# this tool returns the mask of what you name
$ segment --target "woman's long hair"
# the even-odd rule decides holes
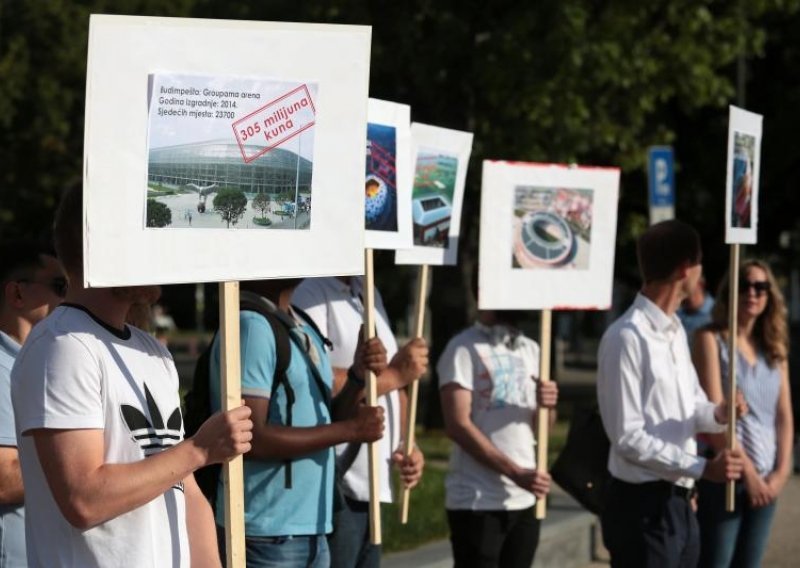
[[[745,279],[750,268],[759,268],[765,272],[770,288],[767,293],[768,299],[764,312],[757,318],[752,332],[756,345],[764,354],[770,366],[774,367],[787,359],[789,340],[787,320],[787,310],[784,298],[769,265],[762,261],[754,259],[744,261],[740,266],[739,275],[740,280]],[[712,327],[717,330],[728,330],[729,278],[727,274],[720,284],[715,304],[712,311]]]

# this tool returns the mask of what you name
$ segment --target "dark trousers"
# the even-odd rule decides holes
[[[609,486],[607,502],[601,520],[604,543],[611,555],[611,566],[615,568],[695,568],[698,563],[700,548],[698,522],[692,510],[688,491],[664,481],[633,484],[613,479]]]
[[[489,511],[447,510],[455,568],[531,568],[539,540],[540,522],[535,518],[534,507],[515,511]]]

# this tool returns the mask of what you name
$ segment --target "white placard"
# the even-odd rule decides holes
[[[726,244],[755,244],[757,240],[758,204],[760,172],[760,156],[763,116],[730,105],[729,117],[728,154],[726,173],[725,208]]]
[[[483,161],[479,271],[479,308],[487,309],[609,309],[611,301],[620,170],[613,168],[571,167],[562,165],[491,161]]]
[[[416,123],[411,124],[414,171],[413,187],[411,199],[411,216],[413,247],[397,251],[395,258],[397,265],[456,265],[461,215],[467,169],[472,147],[473,133],[465,132]]]
[[[365,194],[365,224],[366,228],[365,247],[377,249],[400,249],[412,246],[411,215],[412,158],[410,121],[410,106],[371,98],[368,107]]]
[[[109,286],[351,274],[363,272],[364,153],[371,32],[370,27],[93,15],[90,20],[84,164],[84,276],[87,286]]]

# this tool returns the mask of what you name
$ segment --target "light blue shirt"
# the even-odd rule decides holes
[[[762,351],[758,350],[756,362],[751,365],[741,352],[737,350],[736,367],[737,388],[741,391],[748,405],[748,412],[736,421],[737,436],[760,475],[765,476],[774,471],[777,455],[777,437],[776,422],[781,383],[781,371],[778,365],[770,366]],[[722,386],[724,391],[728,386],[729,358],[728,345],[719,334],[715,334],[718,345]]]
[[[284,461],[244,460],[245,534],[249,536],[295,536],[327,534],[332,531],[332,508],[334,484],[334,449],[329,448],[292,460],[292,488],[285,488]],[[243,397],[270,398],[276,362],[276,344],[272,329],[266,319],[255,311],[241,311],[240,316],[240,335],[242,390]],[[291,341],[291,361],[286,374],[296,396],[293,408],[293,427],[312,427],[331,423],[331,417],[323,395],[314,379],[303,352]],[[220,358],[219,335],[214,341],[210,362],[210,391],[213,411],[220,409]],[[329,398],[333,382],[332,370],[321,339],[308,325],[301,328],[313,340],[321,359],[319,370]],[[281,385],[269,403],[269,423],[285,424],[286,398],[285,389]],[[223,490],[220,483],[218,494],[216,519],[219,526],[224,524]]]
[[[686,311],[683,307],[679,308],[676,313],[682,324],[686,333],[690,347],[693,343],[695,332],[700,328],[712,322],[712,317],[711,313],[714,305],[714,298],[706,292],[704,301],[702,305],[697,311],[691,312]]]
[[[0,568],[14,568],[27,566],[25,543],[24,507],[20,505],[0,505]],[[0,331],[0,446],[17,447],[17,441],[15,431],[14,414],[11,400],[10,381],[10,373],[17,355],[20,349],[20,345],[8,335]]]

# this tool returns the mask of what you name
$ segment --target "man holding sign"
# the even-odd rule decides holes
[[[200,565],[219,566],[211,510],[191,474],[204,465],[226,461],[250,449],[251,430],[250,409],[242,407],[210,417],[193,438],[184,440],[178,389],[178,375],[169,352],[147,333],[124,323],[130,308],[139,302],[152,303],[159,293],[157,286],[117,288],[83,288],[82,200],[79,186],[65,194],[55,222],[56,249],[71,281],[66,301],[32,330],[12,372],[12,392],[26,500],[26,527],[28,564],[36,567],[179,566]]]
[[[415,338],[399,350],[379,293],[376,288],[376,333],[386,347],[390,365],[377,377],[378,403],[385,411],[388,432],[381,441],[381,500],[388,503],[392,500],[390,463],[395,462],[406,487],[414,487],[421,477],[424,461],[422,454],[416,447],[408,458],[402,452],[402,434],[406,429],[403,423],[406,416],[405,408],[408,401],[404,387],[426,374],[428,362],[428,346],[423,338]],[[299,287],[293,301],[307,312],[333,343],[331,361],[333,365],[335,390],[341,389],[349,382],[354,382],[360,390],[365,385],[348,370],[356,355],[356,349],[362,334],[357,332],[365,310],[362,301],[363,279],[359,277],[306,278]],[[337,447],[337,468],[343,500],[341,511],[336,512],[334,531],[330,538],[332,566],[336,568],[365,568],[380,566],[381,546],[369,543],[369,526],[368,513],[369,491],[368,462],[366,446],[362,444],[342,444]]]
[[[448,344],[437,365],[440,383],[442,407],[447,434],[455,442],[446,483],[446,505],[455,567],[530,567],[538,545],[540,522],[534,515],[534,503],[550,491],[550,475],[535,468],[534,429],[537,407],[554,408],[557,400],[557,383],[534,380],[539,377],[539,346],[518,330],[519,311],[482,311],[476,324],[455,336]]]
[[[325,340],[310,320],[290,303],[299,278],[242,282],[242,309],[240,313],[242,392],[246,405],[253,410],[254,430],[253,448],[244,463],[246,556],[248,566],[316,567],[327,568],[331,561],[326,535],[332,531],[333,508],[336,501],[334,479],[334,446],[347,443],[360,444],[378,440],[383,436],[384,409],[358,404],[362,390],[356,383],[363,380],[368,369],[378,374],[386,368],[386,352],[379,340],[359,341],[347,373],[354,378],[337,391]],[[220,343],[218,338],[212,346],[209,376],[212,407],[219,408]],[[218,491],[217,524],[223,525],[222,491]],[[281,355],[281,335],[286,341],[287,353]],[[352,333],[358,333],[359,321]]]
[[[696,231],[684,222],[669,220],[652,226],[638,239],[637,248],[639,266],[644,283],[632,306],[605,333],[599,347],[597,393],[603,424],[611,443],[608,466],[613,477],[601,521],[604,541],[611,554],[612,566],[634,567],[651,566],[696,566],[699,554],[699,532],[692,501],[694,481],[702,477],[716,482],[737,479],[742,475],[743,461],[739,450],[721,452],[713,461],[697,456],[696,434],[702,432],[723,432],[727,418],[727,402],[716,405],[710,402],[701,388],[691,359],[685,332],[675,313],[682,300],[692,293],[702,276],[700,239]],[[737,401],[737,412],[747,411],[743,401]]]

